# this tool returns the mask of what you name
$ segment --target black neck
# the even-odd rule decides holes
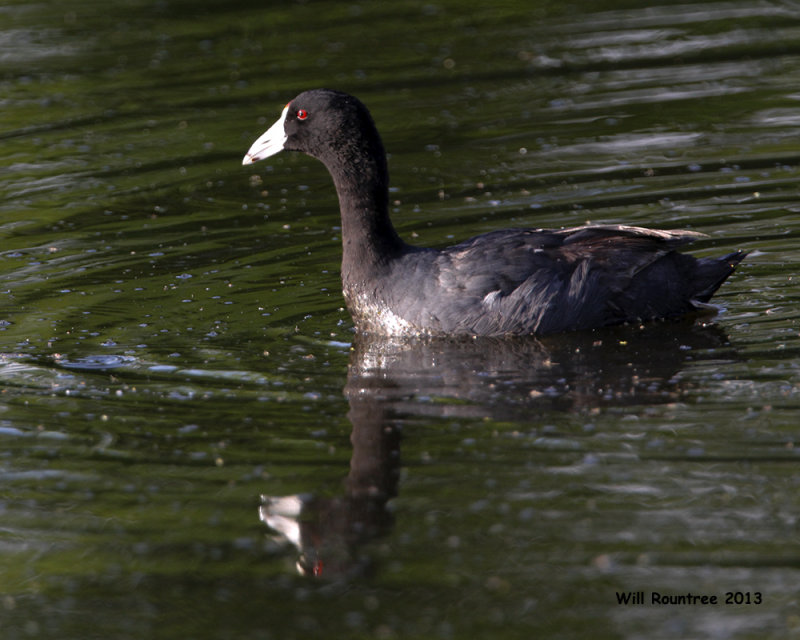
[[[388,171],[383,148],[366,150],[350,147],[339,152],[351,151],[347,157],[338,157],[336,162],[325,162],[333,178],[339,200],[342,226],[343,254],[342,275],[344,284],[362,282],[384,266],[402,251],[405,245],[396,232],[389,217]]]

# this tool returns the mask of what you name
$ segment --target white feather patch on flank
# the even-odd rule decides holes
[[[502,295],[500,290],[496,290],[487,294],[483,299],[482,303],[489,308],[493,308],[498,299]]]

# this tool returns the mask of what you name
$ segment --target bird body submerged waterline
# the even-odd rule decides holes
[[[675,317],[691,312],[707,302],[746,254],[738,251],[717,259],[698,259],[677,250],[703,234],[683,230],[667,231],[620,225],[598,225],[556,230],[510,229],[487,233],[443,249],[420,248],[407,244],[397,235],[388,215],[388,174],[385,151],[368,109],[352,95],[321,89],[302,93],[286,105],[278,121],[252,144],[242,163],[247,165],[285,150],[301,151],[322,161],[333,178],[340,203],[343,251],[342,270],[343,295],[358,331],[382,335],[539,335]]]

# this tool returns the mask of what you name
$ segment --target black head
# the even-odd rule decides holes
[[[327,89],[316,89],[301,93],[286,105],[279,119],[253,144],[243,160],[243,164],[250,164],[284,150],[301,151],[322,161],[332,170],[340,165],[359,164],[370,160],[383,162],[384,151],[375,125],[366,107],[357,99],[349,94]]]

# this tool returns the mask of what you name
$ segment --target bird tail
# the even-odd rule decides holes
[[[694,296],[695,300],[703,303],[708,302],[715,292],[732,273],[748,252],[740,250],[719,258],[699,260],[695,280],[698,288]]]

